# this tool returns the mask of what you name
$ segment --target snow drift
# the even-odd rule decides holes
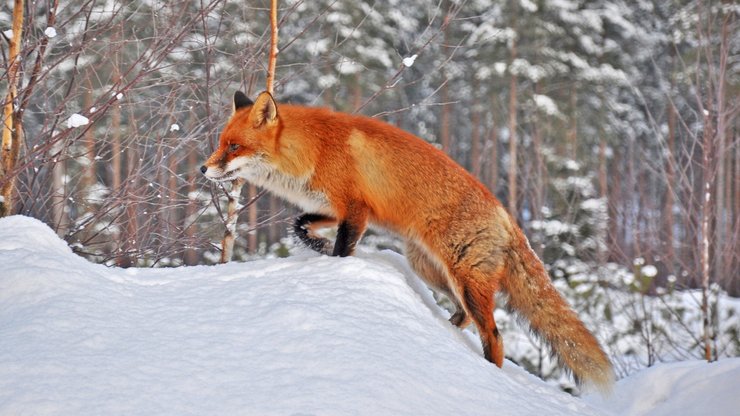
[[[501,370],[484,360],[476,338],[451,326],[423,284],[408,270],[402,257],[393,253],[361,253],[359,258],[327,258],[308,253],[287,259],[169,269],[118,269],[92,264],[77,256],[45,225],[31,218],[16,216],[0,220],[0,414],[99,414],[360,415],[488,415],[549,415],[604,414],[603,410],[549,386],[507,361]],[[624,397],[617,391],[615,401],[595,404],[621,412],[641,390],[632,384]],[[722,374],[731,390],[737,384],[739,364]],[[638,409],[649,409],[655,404],[647,403]]]
[[[659,364],[618,382],[613,395],[609,397],[590,396],[585,399],[595,405],[606,409],[617,415],[649,415],[653,416],[698,415],[737,415],[740,409],[740,400],[737,393],[737,387],[740,383],[740,358],[733,358],[711,363],[703,361],[687,361],[668,364]]]
[[[433,303],[427,290],[407,273],[403,257],[391,253],[369,254],[364,258],[303,257],[236,264],[168,269],[118,269],[92,264],[75,254],[43,223],[23,216],[0,219],[0,262],[3,266],[0,288],[0,414],[272,414],[355,414],[434,415],[499,413],[568,415],[597,413],[589,405],[554,389],[507,362],[504,372],[484,360],[476,345],[449,324]]]

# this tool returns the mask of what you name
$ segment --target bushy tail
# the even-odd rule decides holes
[[[502,283],[502,288],[509,294],[508,307],[527,320],[532,331],[548,343],[554,355],[558,357],[559,363],[571,371],[579,384],[593,385],[603,392],[609,392],[614,382],[614,374],[610,361],[595,338],[589,331],[552,284],[542,263],[531,249],[525,237],[520,235],[519,241],[511,252],[508,264],[510,268],[505,279]]]

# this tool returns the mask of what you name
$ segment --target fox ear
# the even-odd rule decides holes
[[[277,120],[278,115],[277,112],[277,105],[270,93],[266,92],[262,92],[257,98],[252,110],[251,115],[254,127],[260,127],[274,124]]]
[[[233,112],[241,108],[253,105],[253,103],[244,93],[240,91],[236,91],[234,95],[233,106]]]

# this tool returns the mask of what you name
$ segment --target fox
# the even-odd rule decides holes
[[[531,331],[548,344],[559,365],[571,373],[579,385],[594,386],[607,393],[615,378],[610,360],[597,341],[553,285],[544,266],[513,217],[483,184],[434,145],[410,133],[375,118],[338,112],[325,108],[277,103],[269,92],[261,92],[253,102],[241,90],[234,93],[232,114],[221,133],[218,146],[200,169],[207,179],[223,182],[241,178],[274,194],[304,211],[294,222],[293,231],[298,240],[319,253],[342,257],[352,255],[358,242],[369,226],[385,229],[405,240],[404,253],[412,269],[433,290],[449,298],[455,308],[448,321],[463,330],[473,322],[479,335],[485,359],[499,367],[503,365],[504,354],[503,341],[494,319],[495,295],[501,291],[505,296],[507,309],[528,323]],[[323,237],[316,231],[328,227],[337,227],[335,241]]]

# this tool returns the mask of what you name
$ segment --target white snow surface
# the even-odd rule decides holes
[[[586,401],[610,411],[617,415],[650,415],[654,416],[695,415],[737,415],[740,409],[740,399],[736,390],[740,384],[740,358],[732,358],[710,363],[703,361],[688,361],[666,364],[660,364],[642,371],[618,382],[614,394],[606,399],[597,395],[586,396]]]
[[[587,401],[563,393],[507,361],[501,370],[482,359],[478,339],[451,326],[446,320],[448,314],[436,306],[428,289],[410,272],[403,257],[391,252],[364,252],[352,258],[331,258],[310,253],[285,259],[166,269],[122,269],[93,264],[76,255],[46,225],[32,218],[15,216],[0,219],[0,396],[0,414],[156,415],[448,415],[452,414],[555,415],[649,414],[652,409],[679,409],[693,399],[708,404],[707,414],[723,414],[725,403],[736,403],[740,359],[724,360],[705,372],[701,363],[680,363],[656,368],[620,382],[613,396],[605,401],[591,396]]]

